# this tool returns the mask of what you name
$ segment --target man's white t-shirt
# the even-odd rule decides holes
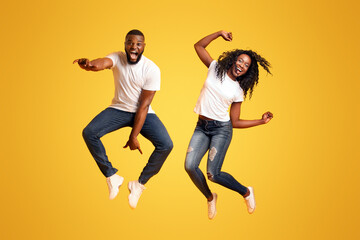
[[[241,102],[244,100],[244,96],[243,91],[238,82],[233,80],[226,74],[222,80],[216,76],[215,68],[218,63],[215,59],[209,66],[207,78],[204,84],[193,112],[218,121],[229,121],[230,119],[228,111],[230,105],[234,102]]]
[[[118,109],[123,111],[130,112],[136,112],[138,107],[138,101],[142,90],[156,91],[160,90],[160,70],[154,62],[144,56],[142,56],[139,62],[135,64],[129,64],[126,57],[126,53],[122,52],[113,52],[105,57],[112,59],[113,64],[112,68],[113,72],[115,88],[115,94],[110,107]],[[150,105],[148,113],[154,113]]]

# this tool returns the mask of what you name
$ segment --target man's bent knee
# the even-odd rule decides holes
[[[171,139],[167,140],[169,141],[164,142],[160,145],[156,146],[156,147],[158,150],[171,152],[171,151],[173,148],[173,143]]]
[[[92,134],[92,132],[90,128],[89,127],[85,127],[82,132],[82,135],[84,139],[85,139],[89,138]]]
[[[167,146],[167,148],[170,152],[173,148],[173,144],[172,140],[170,140]]]

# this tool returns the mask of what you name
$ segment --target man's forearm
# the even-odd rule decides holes
[[[148,112],[149,106],[141,106],[136,113],[134,121],[134,124],[132,130],[130,134],[129,139],[132,139],[137,138],[137,137],[141,130],[145,121],[146,117]]]
[[[80,58],[82,59],[77,59],[72,63],[78,63],[81,68],[87,71],[100,71],[106,69],[110,69],[113,65],[113,63],[111,59],[109,58],[100,58],[90,61],[89,59],[85,58]]]
[[[90,61],[90,66],[91,66],[89,70],[92,71],[99,71],[109,68],[107,61],[108,60],[104,58],[101,58],[97,59]]]

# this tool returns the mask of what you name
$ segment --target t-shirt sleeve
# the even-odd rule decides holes
[[[214,71],[215,73],[216,64],[217,66],[217,62],[218,61],[214,60],[210,63],[208,70],[209,71]]]
[[[235,96],[234,99],[233,103],[234,102],[243,102],[244,100],[244,94],[242,89],[240,88],[242,87],[239,87],[239,92],[238,90]]]
[[[119,56],[117,52],[113,52],[115,53],[112,53],[106,56],[106,58],[108,58],[112,60],[113,64],[112,68],[114,68],[118,63],[119,60],[120,62]]]
[[[147,73],[146,80],[146,81],[143,87],[144,90],[155,91],[156,91],[160,90],[160,69],[156,66],[152,66]]]

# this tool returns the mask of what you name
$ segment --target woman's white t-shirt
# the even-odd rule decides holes
[[[194,109],[194,112],[200,115],[219,121],[230,121],[228,110],[230,106],[233,102],[241,102],[244,100],[244,96],[243,91],[238,82],[233,80],[226,74],[222,80],[216,76],[215,68],[218,63],[215,59],[209,66],[207,78],[201,90],[198,100]]]

